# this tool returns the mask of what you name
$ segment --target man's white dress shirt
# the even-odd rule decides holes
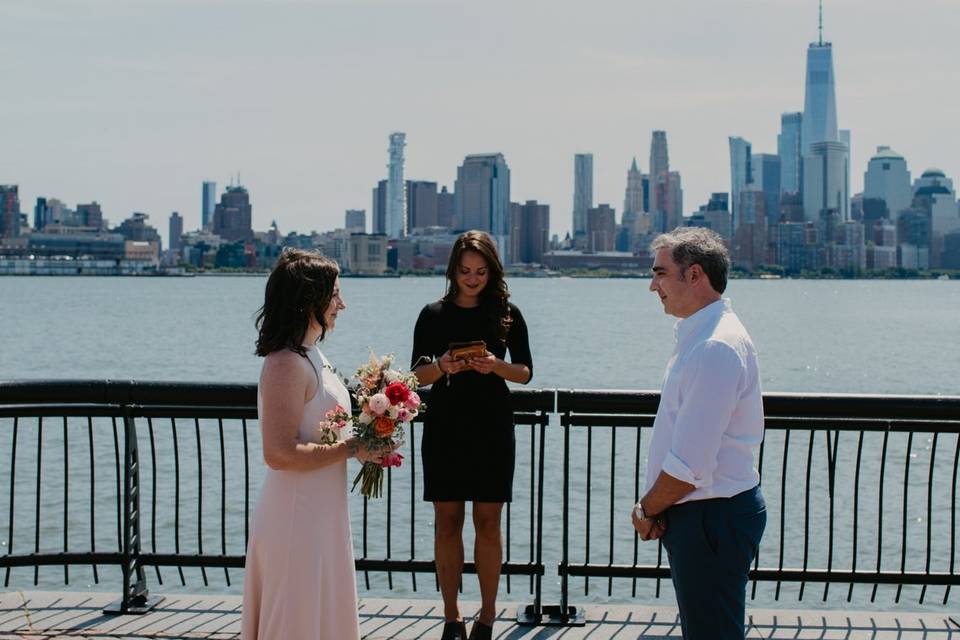
[[[666,370],[649,453],[646,478],[648,492],[661,471],[692,485],[696,488],[678,502],[733,496],[759,484],[759,475],[754,467],[753,451],[762,442],[764,423],[757,353],[748,333],[730,306],[729,300],[723,299],[710,304],[689,317],[678,321],[675,328],[676,344]]]

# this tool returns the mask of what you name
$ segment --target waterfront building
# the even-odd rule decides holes
[[[732,136],[728,137],[730,159],[731,197],[731,212],[734,231],[740,225],[740,194],[747,185],[753,183],[752,168],[751,164],[752,158],[751,144],[743,138],[738,136]]]
[[[616,233],[615,210],[607,204],[600,204],[596,207],[592,207],[587,210],[586,249],[591,252],[605,252],[614,250]]]
[[[878,211],[878,204],[867,205],[868,200],[882,201],[885,206],[888,219],[895,220],[898,212],[910,206],[912,199],[911,179],[905,158],[887,146],[878,146],[877,151],[869,160],[867,169],[864,174],[864,219],[873,219]]]
[[[199,268],[214,268],[220,246],[224,244],[222,238],[205,229],[183,233],[181,239],[181,256],[183,263]]]
[[[587,211],[593,207],[593,155],[588,153],[577,153],[574,158],[574,189],[572,231],[574,238],[585,235],[587,231]]]
[[[468,155],[457,171],[457,177],[454,188],[454,229],[463,231],[474,229],[488,232],[497,243],[502,258],[505,264],[510,264],[508,235],[509,231],[510,189],[510,171],[502,153]]]
[[[750,166],[754,185],[763,192],[764,196],[768,228],[772,228],[778,223],[780,218],[779,205],[781,190],[780,184],[781,174],[780,157],[775,154],[752,154]]]
[[[37,197],[34,209],[34,231],[42,231],[47,222],[48,211],[47,200],[45,197]]]
[[[776,239],[776,262],[785,269],[786,273],[795,274],[805,270],[814,270],[819,268],[818,235],[814,224],[800,221],[785,221],[777,224]]]
[[[85,227],[94,232],[101,230],[103,226],[103,217],[101,205],[95,201],[87,204],[77,204],[76,217],[77,226]]]
[[[837,141],[824,141],[811,144],[811,153],[804,157],[804,185],[803,200],[804,218],[808,221],[818,221],[821,210],[836,209],[844,221],[850,219],[849,210],[848,157],[846,144]]]
[[[391,238],[400,238],[405,236],[407,232],[406,223],[406,214],[404,186],[404,162],[405,132],[394,132],[389,135],[389,155],[386,204],[386,233]]]
[[[454,202],[454,194],[448,191],[445,185],[437,195],[437,226],[449,229],[453,228],[454,212],[455,205]]]
[[[550,214],[549,205],[539,203],[535,200],[528,200],[524,204],[516,203],[511,203],[511,212],[510,217],[511,223],[510,238],[513,245],[511,251],[514,263],[531,264],[540,264],[544,253],[549,249],[549,236]]]
[[[406,227],[407,231],[411,232],[416,229],[438,226],[438,202],[437,183],[425,181],[407,181],[406,186],[407,218]]]
[[[800,194],[802,190],[802,124],[803,114],[799,112],[781,113],[781,131],[778,135],[778,153],[781,173],[780,182],[781,194]]]
[[[243,186],[229,186],[221,196],[221,201],[215,207],[213,217],[212,232],[227,241],[249,241],[253,239],[252,220],[252,207],[248,192]]]
[[[372,232],[375,234],[387,234],[386,212],[387,206],[387,180],[380,180],[377,185],[372,189]]]
[[[839,224],[836,230],[837,242],[827,244],[825,248],[827,254],[826,264],[838,271],[853,275],[858,275],[866,269],[866,249],[863,225],[859,222],[850,220]]]
[[[765,193],[751,183],[746,186],[740,193],[739,212],[739,220],[734,229],[731,257],[734,264],[749,270],[769,263],[767,252],[767,222]]]
[[[20,204],[18,192],[18,185],[0,185],[0,239],[18,237],[21,233],[21,219]]]
[[[627,173],[627,183],[625,191],[623,215],[636,214],[647,211],[645,204],[645,197],[643,173],[639,170],[635,156]]]
[[[834,74],[831,42],[823,42],[822,6],[818,29],[818,42],[808,45],[806,64],[804,109],[801,126],[802,154],[804,158],[811,154],[816,143],[840,141],[838,130]],[[806,181],[806,164],[803,169]]]
[[[383,275],[387,269],[387,236],[383,234],[354,234],[349,235],[348,255],[346,266],[351,274],[362,275]]]
[[[952,180],[946,177],[942,170],[935,168],[931,168],[924,171],[921,176],[913,183],[913,198],[921,197],[927,199],[931,220],[931,232],[935,235],[941,235],[956,230],[960,225],[960,211],[958,211],[957,201]]]
[[[960,270],[960,230],[946,233],[944,236],[943,250],[941,258],[941,267],[947,269]]]
[[[214,211],[216,206],[216,182],[212,181],[204,181],[202,184],[201,223],[201,229],[208,229],[212,228]]]
[[[345,214],[345,228],[348,232],[355,233],[366,233],[366,211],[363,209],[356,210],[348,209]]]
[[[682,226],[683,220],[683,195],[681,175],[678,171],[669,171],[668,176],[667,201],[666,218],[667,230],[672,230]]]
[[[155,242],[159,250],[161,246],[161,239],[157,229],[148,224],[149,215],[141,212],[135,212],[112,231],[121,235],[125,240],[141,242]]]
[[[175,211],[171,213],[169,220],[169,230],[168,243],[170,251],[179,251],[182,245],[181,238],[183,231],[183,218]]]
[[[647,273],[652,266],[653,258],[646,254],[636,254],[629,252],[618,252],[614,251],[590,253],[572,250],[555,250],[543,254],[543,266],[549,269],[575,269],[590,270],[601,269],[634,273]]]
[[[897,220],[898,264],[902,267],[908,269],[929,269],[931,265],[930,259],[931,249],[931,217],[929,211],[919,207],[913,206],[898,213]]]

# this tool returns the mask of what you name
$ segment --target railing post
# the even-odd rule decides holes
[[[534,555],[537,566],[542,568],[543,532],[543,486],[545,462],[545,431],[550,416],[541,410],[538,417],[539,435],[539,455],[536,460],[537,494],[535,505],[536,513],[536,526]],[[542,575],[538,571],[534,577],[534,603],[527,605],[521,605],[518,610],[516,620],[519,625],[534,626],[541,624],[543,615],[542,594]]]
[[[141,550],[140,505],[140,466],[135,418],[129,405],[123,405],[123,418],[125,444],[124,467],[122,564],[123,588],[121,599],[108,605],[103,612],[110,615],[144,614],[154,608],[163,598],[149,595],[140,556]]]

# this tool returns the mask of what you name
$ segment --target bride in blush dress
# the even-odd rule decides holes
[[[338,264],[317,253],[289,249],[280,256],[267,281],[264,304],[258,314],[257,354],[265,357],[258,388],[258,406],[265,461],[268,468],[250,528],[244,583],[241,637],[245,640],[360,640],[352,540],[347,503],[347,458],[380,461],[354,438],[333,428],[319,426],[328,411],[341,407],[350,412],[350,395],[316,345],[335,325],[338,313],[345,308],[340,291]]]

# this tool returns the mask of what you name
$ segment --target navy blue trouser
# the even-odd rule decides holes
[[[666,513],[667,528],[662,540],[668,554],[685,640],[742,640],[745,636],[745,598],[748,572],[753,561],[766,524],[766,506],[758,486],[733,497],[686,502],[669,508]]]

